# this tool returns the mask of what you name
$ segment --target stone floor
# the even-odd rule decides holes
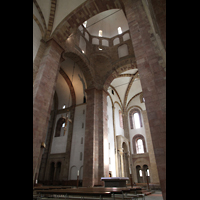
[[[155,190],[155,192],[149,195],[145,196],[145,200],[163,200],[162,193],[160,190]],[[64,198],[50,198],[44,197],[42,198],[38,198],[38,200],[60,200]],[[138,197],[138,200],[142,200],[141,196],[139,199]],[[106,198],[106,199],[110,199],[109,198]],[[112,199],[114,198],[110,198],[111,199]]]
[[[149,195],[145,196],[145,200],[163,200],[162,193],[163,192],[156,190],[158,191],[154,191],[156,192]],[[141,199],[141,198],[140,197],[140,199]]]

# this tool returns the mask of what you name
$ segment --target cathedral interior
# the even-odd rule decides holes
[[[160,0],[44,0],[33,0],[33,184],[40,183],[44,185],[57,185],[76,184],[78,174],[81,186],[90,187],[104,185],[100,177],[131,177],[135,184],[150,183],[160,186],[164,200],[166,193],[166,26],[166,0]]]

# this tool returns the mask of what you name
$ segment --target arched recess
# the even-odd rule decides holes
[[[143,143],[144,151],[145,154],[147,152],[146,148],[145,139],[143,135],[139,134],[138,134],[136,135],[132,138],[133,151],[135,155],[136,153],[137,155],[136,147],[136,143],[138,139],[141,139]]]
[[[56,39],[60,44],[64,43],[65,41],[70,35],[75,30],[79,27],[79,25],[83,24],[83,22],[97,14],[110,9],[123,9],[125,13],[124,6],[121,0],[111,0],[113,1],[104,0],[98,1],[100,0],[88,0],[86,1],[78,7],[72,12],[64,18],[56,28],[52,34],[52,37]]]
[[[55,164],[56,163],[52,162],[50,164],[49,176],[49,180],[53,181],[55,168]]]
[[[59,137],[60,135],[62,125],[65,121],[66,120],[62,117],[57,121],[55,133],[55,137]]]
[[[92,87],[94,82],[93,77],[93,73],[88,62],[84,59],[82,55],[79,55],[79,52],[67,52],[65,51],[62,55],[63,59],[69,58],[75,62],[79,67],[82,71],[86,81],[87,87],[86,85],[87,90],[91,85]]]
[[[74,88],[71,81],[68,76],[61,67],[59,73],[60,71],[60,73],[63,77],[67,83],[69,87],[72,99],[72,106],[75,106],[76,104],[76,97]]]
[[[143,127],[142,115],[140,109],[136,108],[139,107],[139,106],[136,107],[135,105],[134,108],[131,109],[129,113],[130,128],[133,129],[135,129],[134,120],[133,119],[133,115],[136,113],[138,113],[139,117],[140,125],[140,127]]]
[[[70,169],[70,180],[76,180],[77,178],[77,167],[76,166],[72,166]]]
[[[133,69],[137,69],[136,63],[135,61],[135,57],[133,56],[127,56],[125,57],[120,59],[116,62],[115,63],[111,63],[112,67],[108,66],[108,67],[112,69],[113,70],[111,70],[107,73],[105,77],[106,77],[105,80],[103,87],[106,92],[108,88],[109,87],[111,82],[116,78],[122,75],[120,74],[128,70]]]

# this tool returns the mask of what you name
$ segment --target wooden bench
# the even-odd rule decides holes
[[[88,197],[94,196],[91,198],[96,199],[103,199],[103,197],[111,197],[111,192],[103,191],[94,191],[90,189],[88,190],[86,187],[83,191],[83,189],[60,189],[42,190],[36,190],[37,194],[42,195],[42,194],[50,196],[57,195],[65,195],[65,199],[80,199],[85,199],[84,197],[90,198]],[[82,197],[77,198],[77,195]],[[98,196],[100,198],[94,198]],[[69,196],[70,195],[72,196]],[[73,197],[74,196],[76,197]]]
[[[120,187],[115,188],[111,187],[112,188],[96,188],[92,187],[94,188],[79,188],[63,189],[59,189],[41,190],[35,190],[36,193],[40,195],[46,195],[50,196],[61,195],[65,195],[65,199],[105,199],[105,197],[113,197],[113,199],[120,199],[118,198],[125,199],[131,199],[130,197],[124,196],[124,193],[129,193],[131,189],[127,188],[118,188]],[[115,196],[117,195],[122,195],[119,197]],[[76,196],[81,196],[79,197]]]
[[[72,186],[35,186],[34,185],[33,190],[43,190],[56,189],[63,189],[72,188]]]

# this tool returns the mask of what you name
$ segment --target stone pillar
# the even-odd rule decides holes
[[[42,59],[44,52],[46,48],[46,43],[42,38],[40,41],[40,45],[37,53],[35,58],[33,62],[33,83],[34,83],[36,76],[38,72],[39,67],[41,59]]]
[[[101,185],[104,183],[100,179],[104,177],[109,175],[109,156],[104,157],[105,148],[108,148],[107,124],[107,93],[103,90],[98,90],[95,88],[85,90],[87,94],[86,118],[85,136],[84,151],[83,176],[83,187],[91,187],[95,185]]]
[[[141,167],[142,173],[142,183],[144,183],[146,182],[145,179],[146,181],[145,176],[145,171],[143,167]]]
[[[44,52],[43,57],[40,63],[39,69],[34,82],[33,89],[33,183],[34,181],[35,175],[39,166],[40,166],[41,158],[39,158],[40,152],[42,150],[40,147],[41,143],[45,141],[45,135],[46,137],[48,123],[53,100],[58,73],[60,67],[59,63],[61,55],[63,49],[52,39],[47,42],[45,51]]]
[[[158,45],[154,34],[145,11],[141,0],[123,0],[131,37],[137,65],[141,82],[147,112],[152,140],[156,161],[160,183],[163,197],[164,200],[166,200],[166,74],[165,69],[163,66],[164,61],[161,55],[160,56]]]
[[[147,143],[149,156],[150,164],[150,166],[148,166],[151,172],[151,182],[155,183],[159,183],[159,179],[158,174],[156,162],[154,152],[152,141],[149,125],[147,114],[146,110],[143,110],[142,113],[143,117],[144,125],[146,136]]]
[[[115,163],[116,173],[116,177],[119,177],[118,164],[118,159],[117,148],[118,150],[117,145],[116,135],[115,128],[115,108],[116,107],[112,106],[112,110],[113,122],[113,128],[114,138],[115,152]]]
[[[119,152],[121,160],[121,167],[122,177],[124,177],[124,167],[123,156],[124,152],[123,154],[123,148],[119,149]]]

